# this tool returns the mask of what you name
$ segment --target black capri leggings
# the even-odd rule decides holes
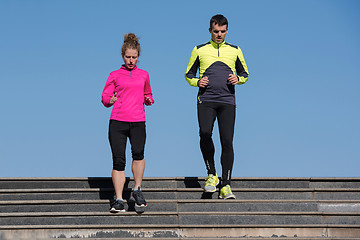
[[[145,122],[125,122],[114,120],[110,120],[109,127],[109,133],[108,135],[112,153],[113,161],[113,170],[123,171],[125,170],[126,160],[126,155],[125,157],[126,150],[127,138],[129,138],[131,146],[132,158],[134,160],[140,160],[144,159],[144,152],[146,137],[146,127]]]

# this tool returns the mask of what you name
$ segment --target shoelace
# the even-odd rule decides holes
[[[120,201],[115,200],[111,205],[111,207],[113,207],[117,204],[124,204]]]
[[[215,177],[208,177],[206,181],[208,183],[206,184],[210,184],[214,185],[215,183]]]
[[[224,190],[225,194],[231,194],[232,193],[230,187],[229,186],[225,186],[225,189]]]
[[[143,196],[142,191],[137,191],[136,196],[140,204],[141,203],[145,203],[145,200]]]

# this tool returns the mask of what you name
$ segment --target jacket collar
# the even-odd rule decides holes
[[[132,69],[127,68],[125,65],[126,64],[123,64],[120,69],[127,70],[128,71],[132,71],[137,69],[137,66],[136,66]]]
[[[216,43],[211,39],[210,41],[211,45],[215,48],[219,48],[226,43],[225,42],[224,40],[221,44],[220,42],[220,44]]]

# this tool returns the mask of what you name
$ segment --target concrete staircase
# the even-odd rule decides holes
[[[204,178],[186,177],[176,178],[145,178],[142,187],[148,206],[145,213],[140,215],[134,212],[131,205],[126,213],[112,214],[107,211],[114,194],[111,178],[0,178],[0,240],[19,239],[87,238],[112,239],[146,239],[150,238],[159,240],[186,239],[209,240],[225,238],[232,239],[250,239],[254,240],[279,239],[283,240],[290,239],[302,240],[307,239],[360,239],[360,178],[233,178],[232,189],[237,198],[236,200],[218,200],[218,192],[211,194],[203,194]],[[128,200],[133,184],[132,179],[127,179],[124,198]]]

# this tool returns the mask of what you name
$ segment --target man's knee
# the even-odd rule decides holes
[[[200,130],[199,133],[200,138],[203,139],[211,139],[212,135],[212,132],[210,131],[206,131]]]
[[[233,142],[231,141],[223,141],[221,144],[223,150],[228,151],[233,151]]]

